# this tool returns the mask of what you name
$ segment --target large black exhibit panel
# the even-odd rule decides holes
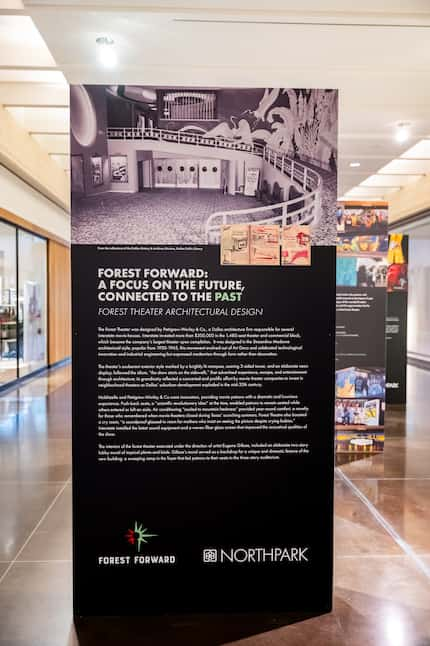
[[[76,616],[211,612],[330,611],[332,602],[333,534],[334,378],[337,140],[337,92],[333,90],[269,89],[211,89],[122,86],[72,86],[71,90],[73,338],[74,611]]]
[[[376,202],[345,202],[338,205],[337,214],[338,243],[337,248],[336,358],[336,390],[335,413],[336,449],[338,453],[371,453],[383,451],[385,438],[384,431],[386,382],[385,365],[385,326],[388,270],[387,257],[389,248],[388,227],[388,208],[386,203]]]

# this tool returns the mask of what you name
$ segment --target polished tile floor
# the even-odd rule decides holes
[[[205,228],[207,220],[215,212],[255,208],[264,205],[255,198],[239,194],[232,196],[218,190],[204,189],[181,189],[162,188],[136,193],[109,192],[73,200],[72,242],[82,244],[165,244],[205,244]],[[324,180],[321,199],[322,203],[322,212],[312,232],[313,243],[329,245],[335,243],[336,232],[333,226],[336,189],[336,181],[332,174],[316,169]],[[273,215],[271,211],[260,212],[252,214],[229,216],[228,223],[257,221]]]
[[[54,371],[0,397],[0,646],[122,646],[126,644],[172,646],[210,646],[231,644],[249,646],[430,646],[430,399],[430,372],[409,367],[408,406],[406,416],[401,409],[389,409],[387,416],[387,440],[385,454],[354,460],[344,456],[335,473],[335,552],[336,556],[334,610],[331,614],[313,618],[268,616],[194,617],[85,621],[76,631],[72,623],[71,596],[71,513],[70,366]]]
[[[147,191],[132,194],[128,193],[110,192],[73,201],[72,241],[81,244],[130,244],[132,240],[134,244],[205,244],[205,225],[209,216],[215,212],[254,208],[262,204],[254,198],[241,195],[232,196],[217,190],[205,189],[172,189],[167,188]],[[249,217],[250,221],[261,218],[262,213]]]

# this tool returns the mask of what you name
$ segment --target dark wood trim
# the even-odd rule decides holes
[[[71,355],[46,366],[48,370],[54,370],[58,368],[63,367],[69,364],[71,364],[72,359]]]
[[[368,208],[384,208],[389,206],[389,203],[386,201],[362,201],[358,200],[352,201],[343,201],[341,200],[337,202],[346,208],[354,207],[353,208],[359,207]]]
[[[405,226],[418,223],[422,220],[425,220],[430,217],[430,209],[426,208],[413,214],[400,218],[389,223],[388,229],[393,230]]]
[[[46,286],[45,288],[46,300],[46,354],[47,366],[49,367],[51,360],[51,353],[50,346],[52,334],[51,329],[51,325],[50,316],[52,301],[50,285],[51,283],[51,268],[50,263],[52,251],[50,242],[48,239],[46,246],[45,262],[46,264]]]
[[[27,220],[5,209],[0,207],[0,219],[47,239],[52,240],[66,247],[70,247],[70,242]]]
[[[48,365],[54,364],[70,356],[71,352],[71,286],[70,263],[70,248],[49,239],[47,254],[48,328],[47,338],[48,342]]]

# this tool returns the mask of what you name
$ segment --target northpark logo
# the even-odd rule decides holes
[[[203,563],[209,564],[226,563],[274,563],[309,562],[309,555],[308,553],[309,547],[249,547],[240,547],[236,548],[228,549],[207,548],[203,549],[202,557]]]
[[[148,529],[143,527],[143,524],[139,524],[136,520],[134,524],[134,529],[128,529],[125,537],[128,543],[136,547],[138,553],[140,552],[142,545],[148,543],[148,540],[157,536],[157,534],[148,533]]]

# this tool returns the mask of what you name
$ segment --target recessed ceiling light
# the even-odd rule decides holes
[[[116,53],[114,49],[114,40],[107,36],[97,37],[96,42],[98,46],[98,59],[101,64],[105,67],[110,68],[115,66],[117,62],[117,58]]]
[[[395,139],[399,144],[404,143],[409,139],[410,133],[410,125],[412,125],[408,122],[401,122],[397,124],[397,126],[395,134]]]
[[[349,166],[352,168],[356,168],[361,166],[361,163],[359,162],[350,162]]]

